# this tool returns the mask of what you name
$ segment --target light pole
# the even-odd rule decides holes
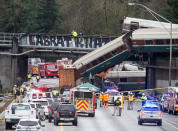
[[[169,86],[171,86],[171,76],[172,62],[172,22],[167,19],[164,17],[155,12],[144,5],[143,4],[135,3],[128,3],[129,6],[134,6],[135,5],[140,6],[146,9],[156,20],[160,22],[161,25],[165,28],[164,26],[155,15],[156,15],[163,19],[169,23],[170,23],[170,32],[169,30],[170,38],[170,48],[169,53],[170,53],[169,68]]]

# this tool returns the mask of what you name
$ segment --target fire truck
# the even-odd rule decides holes
[[[58,71],[57,64],[55,63],[38,63],[38,75],[40,75],[40,77],[46,77],[44,78],[53,77],[58,77],[59,76]]]
[[[173,113],[175,116],[178,112],[178,87],[168,87],[168,95],[167,99],[168,107],[168,112],[169,114]]]
[[[70,89],[70,102],[75,105],[76,109],[78,110],[77,112],[79,113],[88,114],[89,117],[93,117],[95,116],[96,100],[96,93],[93,91],[89,89],[78,87],[73,87],[75,88]]]

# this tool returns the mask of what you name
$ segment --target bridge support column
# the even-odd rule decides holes
[[[17,64],[17,57],[19,56],[11,56],[11,66],[12,74],[11,83],[11,87],[13,84],[17,84],[16,80],[17,76],[18,69]],[[17,54],[18,52],[18,42],[17,38],[14,37],[12,41],[12,54]]]

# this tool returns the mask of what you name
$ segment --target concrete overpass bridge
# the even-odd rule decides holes
[[[33,58],[37,57],[43,59],[48,59],[53,60],[60,59],[64,57],[67,57],[71,59],[76,60],[82,56],[102,46],[116,38],[116,36],[86,36],[72,37],[74,36],[68,34],[64,35],[56,34],[33,34],[13,33],[0,33],[0,63],[1,71],[0,69],[1,76],[0,74],[0,79],[3,85],[3,87],[12,87],[13,84],[19,84],[26,78],[27,70],[28,58]]]

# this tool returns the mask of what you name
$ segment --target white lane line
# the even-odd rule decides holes
[[[171,123],[167,121],[168,122],[162,121],[167,124],[168,124],[173,127],[173,128],[178,129],[178,128]],[[177,124],[176,123],[176,125],[177,125]]]
[[[171,124],[178,126],[178,124],[175,123],[169,120],[165,119],[164,121],[165,121]]]

